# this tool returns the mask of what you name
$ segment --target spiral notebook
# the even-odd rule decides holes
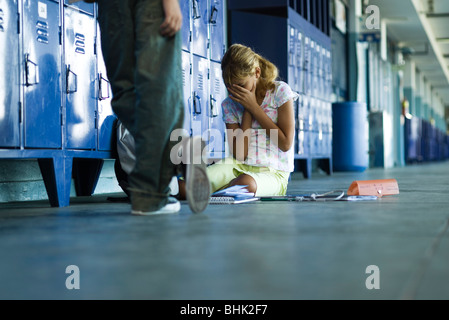
[[[255,193],[250,193],[246,188],[247,186],[236,185],[238,186],[233,186],[216,192],[211,195],[209,203],[212,204],[237,204],[250,202],[255,201],[260,199],[253,194]]]
[[[210,200],[209,204],[238,204],[250,202],[259,200],[259,198],[253,197],[254,198],[241,199],[237,199],[233,197],[228,197],[224,196],[218,197],[219,196],[214,196],[210,198]]]

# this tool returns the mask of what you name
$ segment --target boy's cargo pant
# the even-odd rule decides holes
[[[179,31],[174,38],[163,38],[158,31],[164,19],[164,15],[161,0],[98,0],[99,13],[98,17],[101,33],[102,50],[113,95],[112,108],[117,116],[134,137],[136,144],[136,165],[129,178],[133,210],[151,211],[159,209],[167,203],[169,191],[168,185],[175,172],[175,166],[170,160],[170,150],[178,141],[170,142],[170,134],[174,129],[182,128],[184,111],[181,60],[181,41]]]

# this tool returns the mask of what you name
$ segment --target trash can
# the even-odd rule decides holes
[[[332,148],[333,162],[333,169],[336,171],[353,171],[362,172],[368,167],[369,161],[369,144],[367,120],[367,108],[366,103],[356,102],[340,102],[332,104],[333,136],[333,144]]]

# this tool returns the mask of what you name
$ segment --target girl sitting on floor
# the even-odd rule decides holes
[[[274,196],[286,194],[290,173],[294,171],[294,143],[295,123],[293,102],[298,96],[287,83],[278,80],[278,71],[276,66],[255,52],[250,48],[240,44],[232,44],[223,57],[221,65],[223,79],[230,95],[222,102],[223,118],[226,125],[228,140],[232,156],[207,167],[207,171],[213,192],[233,185],[246,185],[249,192],[253,192],[257,196]]]

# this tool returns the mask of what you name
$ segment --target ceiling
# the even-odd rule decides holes
[[[375,5],[379,7],[381,19],[386,19],[387,23],[387,35],[389,39],[394,41],[399,46],[411,53],[409,57],[415,61],[417,69],[421,72],[437,93],[442,99],[445,106],[449,107],[449,0],[365,0],[364,2],[370,5]]]

